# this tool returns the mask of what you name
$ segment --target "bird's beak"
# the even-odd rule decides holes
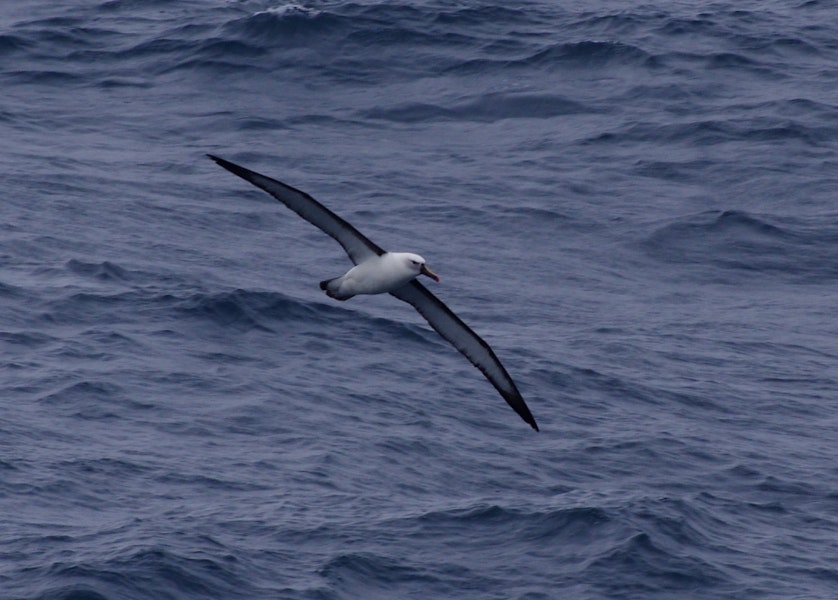
[[[420,271],[420,273],[425,275],[437,282],[441,281],[440,280],[439,276],[430,270],[426,265],[422,264]]]

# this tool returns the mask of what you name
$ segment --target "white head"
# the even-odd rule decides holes
[[[427,267],[426,264],[425,259],[419,255],[411,253],[394,253],[410,272],[414,272],[416,277],[421,274],[426,275],[438,283],[441,279]]]

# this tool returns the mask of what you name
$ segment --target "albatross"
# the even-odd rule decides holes
[[[386,251],[371,241],[350,224],[308,194],[286,184],[216,156],[209,154],[209,158],[225,169],[267,192],[298,215],[336,240],[343,248],[355,266],[341,276],[320,282],[320,288],[331,298],[344,301],[356,295],[388,293],[414,307],[437,333],[449,342],[482,372],[516,413],[535,430],[540,429],[512,379],[490,346],[441,301],[416,279],[421,274],[437,282],[441,279],[427,266],[424,257],[411,253]]]

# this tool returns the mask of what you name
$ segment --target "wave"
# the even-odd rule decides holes
[[[686,143],[696,146],[710,146],[733,141],[750,141],[759,142],[793,140],[801,142],[810,146],[816,146],[829,140],[834,134],[834,127],[824,127],[819,117],[817,123],[807,115],[806,122],[799,120],[792,121],[779,115],[775,116],[763,116],[757,119],[716,119],[694,120],[664,124],[650,122],[629,124],[619,130],[600,133],[585,142],[589,144],[612,143],[651,142],[659,145],[663,142],[672,143]],[[811,118],[818,117],[813,112]]]
[[[597,65],[632,63],[641,63],[651,57],[648,53],[637,46],[620,42],[585,40],[580,42],[560,43],[540,51],[524,60],[528,66],[539,66],[569,63],[582,67]]]
[[[32,47],[34,42],[21,36],[8,34],[6,35],[0,35],[0,56],[7,56]]]
[[[91,262],[87,262],[75,259],[71,259],[65,265],[68,271],[84,277],[88,277],[103,281],[126,281],[130,279],[130,272],[110,261],[106,261],[99,263]]]
[[[492,504],[474,506],[470,508],[428,512],[416,517],[417,522],[429,536],[436,530],[486,528],[510,528],[510,538],[523,537],[527,539],[552,538],[558,535],[567,538],[590,535],[590,529],[606,526],[611,520],[606,511],[596,507],[575,507],[552,509],[541,511],[524,511]]]
[[[287,5],[252,12],[238,7],[207,11],[207,20],[162,30],[150,37],[126,36],[123,21],[114,18],[101,27],[85,27],[85,19],[73,18],[33,21],[21,24],[18,31],[0,38],[0,55],[16,52],[37,45],[45,58],[59,61],[62,66],[51,70],[22,68],[17,75],[19,82],[49,83],[64,78],[69,83],[83,83],[72,65],[84,64],[89,78],[92,69],[99,72],[95,85],[104,80],[115,82],[183,71],[234,72],[269,72],[281,67],[301,72],[309,70],[344,81],[377,81],[369,71],[386,62],[389,72],[400,63],[404,78],[420,73],[485,72],[492,68],[547,68],[571,65],[582,67],[612,64],[640,63],[650,58],[644,50],[626,42],[607,40],[583,40],[544,44],[511,35],[507,44],[496,40],[497,22],[525,27],[541,20],[537,12],[490,6],[470,8],[442,8],[388,3],[365,5],[348,3],[321,8]],[[131,7],[111,5],[109,12],[116,14]],[[332,57],[323,62],[323,55]]]
[[[791,224],[780,226],[743,211],[727,210],[700,213],[660,227],[643,242],[644,249],[657,260],[672,263],[706,265],[754,273],[787,275],[796,279],[818,283],[838,277],[838,231],[830,229],[794,229]]]
[[[37,46],[42,58],[55,63],[55,69],[30,68],[24,63],[15,75],[19,82],[114,86],[143,84],[142,79],[170,73],[199,71],[214,74],[269,74],[279,69],[325,77],[343,82],[380,83],[381,66],[386,66],[390,78],[410,80],[418,76],[473,74],[482,76],[509,69],[540,73],[558,70],[623,67],[749,71],[775,77],[782,71],[784,58],[790,51],[817,55],[823,45],[817,40],[773,31],[771,18],[748,12],[754,19],[766,19],[765,39],[730,30],[711,17],[688,18],[674,14],[629,10],[607,15],[593,14],[578,19],[566,14],[562,32],[553,31],[555,15],[543,15],[537,6],[525,10],[491,5],[475,7],[426,6],[404,3],[342,3],[312,7],[293,3],[255,9],[244,2],[206,10],[202,21],[156,30],[154,36],[129,35],[123,15],[142,7],[132,2],[110,2],[98,7],[111,18],[92,28],[82,16],[26,21],[0,39],[0,56],[15,54]],[[650,35],[684,38],[699,34],[737,43],[738,51],[690,47],[674,52],[659,51],[646,42]],[[82,64],[88,80],[78,74]]]
[[[274,331],[268,324],[275,321],[296,320],[309,320],[328,319],[330,315],[319,306],[298,301],[277,293],[238,290],[210,293],[196,293],[177,301],[173,307],[175,311],[185,316],[212,322],[223,327],[234,327],[239,330],[256,329],[266,331]]]
[[[370,553],[340,554],[332,558],[320,569],[319,574],[327,580],[339,583],[345,593],[359,593],[361,598],[372,589],[384,585],[409,585],[415,582],[422,582],[425,586],[432,583],[438,578],[425,573],[422,569],[411,566],[395,558],[382,556]]]
[[[563,42],[549,45],[545,48],[537,48],[522,57],[509,56],[527,50],[529,46],[504,48],[505,57],[479,58],[467,59],[447,67],[443,73],[464,75],[469,74],[486,74],[495,71],[515,70],[528,71],[532,70],[545,71],[572,68],[584,68],[632,65],[644,67],[652,66],[656,58],[637,46],[620,42],[589,40],[575,42]]]
[[[544,119],[569,114],[591,112],[591,110],[580,103],[559,96],[547,94],[524,94],[488,93],[476,99],[449,107],[424,103],[411,103],[367,110],[362,113],[363,118],[404,123],[453,120],[462,121],[493,122],[505,119],[519,119],[523,118]]]
[[[305,40],[318,37],[322,38],[334,33],[344,33],[352,26],[352,19],[340,16],[332,12],[302,8],[281,7],[273,10],[261,11],[232,20],[225,24],[222,30],[227,38],[245,40],[264,49],[280,46],[286,47],[299,45]]]
[[[163,547],[148,547],[127,550],[115,547],[112,558],[91,563],[80,559],[65,558],[33,570],[44,580],[50,582],[46,591],[38,598],[54,600],[99,600],[107,598],[140,598],[145,597],[168,598],[183,597],[222,598],[247,598],[249,593],[261,597],[259,589],[251,583],[240,578],[236,573],[234,564],[220,560],[211,560],[200,556],[180,555],[177,551]]]

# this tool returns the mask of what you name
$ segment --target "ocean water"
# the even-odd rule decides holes
[[[0,3],[0,383],[0,596],[3,600],[268,599],[837,598],[838,594],[838,43],[838,9],[823,0],[679,2],[308,1],[33,1]],[[536,434],[512,412],[488,382],[407,305],[387,296],[332,302],[316,286],[351,266],[338,245],[262,192],[212,164],[209,151],[308,191],[386,249],[420,252],[443,280],[431,289],[489,342],[509,370],[542,428]]]

